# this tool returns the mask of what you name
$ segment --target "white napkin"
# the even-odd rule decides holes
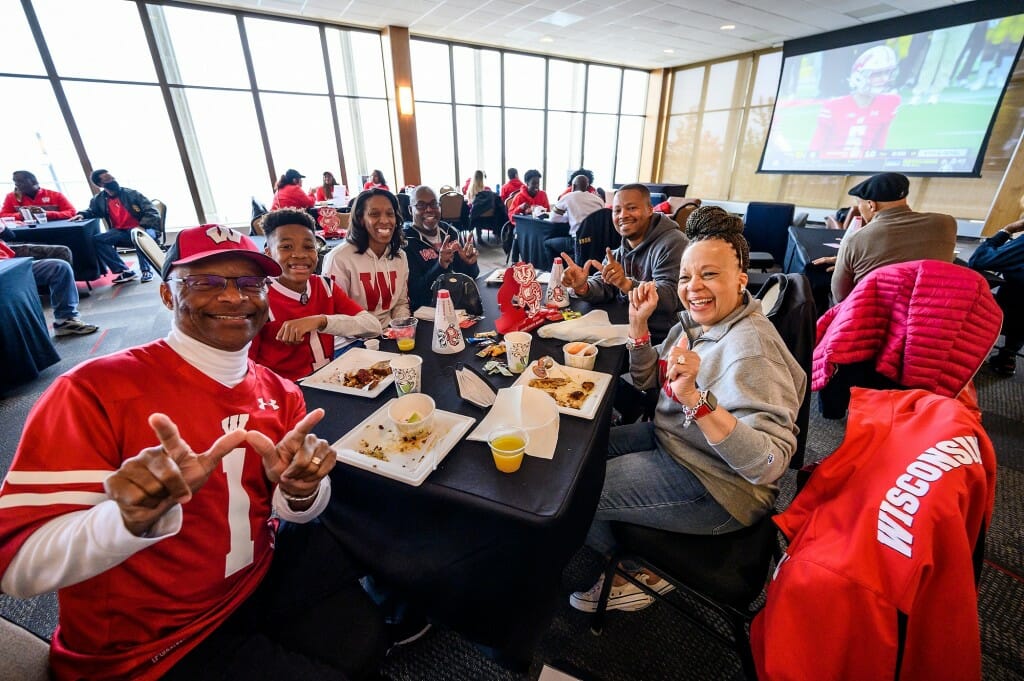
[[[604,346],[625,344],[628,334],[628,324],[612,325],[605,310],[594,310],[579,318],[542,326],[537,331],[538,335],[544,338],[553,338],[566,341],[584,341]]]
[[[433,323],[435,318],[436,310],[435,306],[421,306],[414,311],[413,316],[420,320],[427,321]],[[457,309],[456,314],[459,321],[465,320],[468,316],[466,310],[462,309]]]
[[[486,442],[490,433],[499,426],[521,426],[527,431],[529,442],[525,453],[539,458],[552,459],[557,445],[559,425],[559,416],[557,404],[549,395],[539,390],[525,386],[516,386],[499,390],[494,404],[487,415],[467,437],[467,439]]]

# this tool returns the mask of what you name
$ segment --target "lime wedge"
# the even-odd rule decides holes
[[[414,411],[406,420],[407,423],[414,423],[418,422],[422,420],[422,416],[418,414],[419,413]]]

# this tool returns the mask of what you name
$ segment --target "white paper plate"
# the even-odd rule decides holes
[[[304,386],[363,397],[374,398],[393,383],[393,376],[389,375],[383,378],[376,387],[368,391],[343,385],[343,377],[345,373],[368,367],[379,361],[397,359],[401,354],[371,350],[363,348],[353,348],[344,354],[311,375],[299,381]]]
[[[337,459],[347,464],[377,473],[383,476],[418,487],[433,471],[435,460],[439,464],[476,421],[471,417],[440,410],[435,411],[432,431],[419,446],[400,451],[397,433],[387,414],[388,407],[396,398],[389,401],[333,445],[337,452]],[[358,452],[379,445],[386,460],[372,457]]]
[[[595,387],[592,393],[586,398],[581,409],[574,409],[558,405],[558,411],[562,414],[591,420],[596,416],[596,412],[611,381],[612,376],[605,373],[569,367],[562,365],[556,366],[567,376],[577,382],[590,381],[595,382]],[[529,386],[529,381],[537,377],[532,370],[537,361],[533,361],[512,385]]]

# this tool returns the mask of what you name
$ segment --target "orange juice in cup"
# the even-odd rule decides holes
[[[500,471],[506,473],[514,473],[520,468],[528,441],[528,435],[522,428],[514,427],[500,427],[492,431],[488,438],[488,442],[496,468]]]
[[[397,342],[399,351],[407,352],[413,350],[415,346],[415,340],[416,328],[418,320],[414,317],[407,317],[409,318],[393,319],[390,324],[392,335]]]

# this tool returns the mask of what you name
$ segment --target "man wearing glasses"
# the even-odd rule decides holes
[[[412,221],[405,224],[404,233],[406,240],[405,249],[409,265],[409,296],[412,309],[432,304],[431,285],[439,275],[454,272],[463,273],[474,279],[479,275],[478,254],[472,234],[468,235],[464,244],[460,243],[458,231],[451,225],[442,221],[439,204],[435,193],[429,186],[421,185],[415,190],[411,204]]]
[[[308,414],[297,386],[247,358],[248,345],[268,317],[267,277],[281,274],[280,267],[240,233],[214,224],[184,230],[169,253],[162,272],[161,299],[174,316],[167,338],[82,364],[53,382],[29,417],[12,468],[0,493],[0,589],[21,598],[57,589],[61,614],[49,657],[54,677],[99,679],[288,678],[332,679],[357,678],[373,672],[383,649],[382,625],[375,607],[363,593],[344,554],[315,519],[329,502],[335,452],[311,432],[325,413],[318,409]]]

